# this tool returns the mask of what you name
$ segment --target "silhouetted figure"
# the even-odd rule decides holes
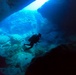
[[[27,40],[31,43],[29,44],[23,44],[26,45],[30,46],[28,49],[32,48],[35,43],[39,42],[40,37],[41,39],[41,35],[40,32],[37,36],[37,34],[34,35],[30,38]]]

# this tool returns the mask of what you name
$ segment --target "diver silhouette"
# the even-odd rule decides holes
[[[41,37],[41,34],[39,33],[38,35],[36,34],[29,38],[28,41],[31,43],[29,44],[23,44],[26,45],[31,46],[27,49],[31,49],[34,45],[35,43],[36,45],[37,41],[38,43]]]

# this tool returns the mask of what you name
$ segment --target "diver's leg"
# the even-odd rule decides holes
[[[30,42],[30,44],[24,44],[24,46],[27,45],[31,47],[28,48],[24,50],[28,50],[32,48],[34,44],[35,43]]]
[[[28,50],[32,48],[33,46],[33,44],[30,45],[29,43],[29,45],[30,47],[24,50]]]
[[[24,47],[26,45],[30,46],[30,44],[24,44]]]
[[[34,43],[30,44],[30,48],[32,48],[34,44],[32,44]]]

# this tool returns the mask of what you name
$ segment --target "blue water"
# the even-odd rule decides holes
[[[0,51],[1,49],[0,54],[0,56],[4,57],[5,59],[6,57],[6,64],[10,66],[7,67],[7,70],[5,66],[3,69],[0,70],[6,75],[10,75],[11,72],[11,75],[17,75],[17,73],[19,73],[18,75],[24,75],[25,72],[24,72],[30,63],[33,58],[44,54],[53,48],[54,48],[59,45],[61,44],[65,44],[76,40],[75,37],[76,35],[75,34],[70,36],[70,32],[69,35],[68,32],[69,32],[66,28],[66,30],[65,32],[65,28],[64,26],[64,30],[62,26],[58,25],[59,24],[61,23],[64,16],[62,15],[64,10],[63,10],[60,12],[61,9],[65,9],[66,10],[65,8],[67,5],[65,0],[59,1],[61,0],[51,0],[50,3],[46,3],[47,6],[47,4],[51,5],[50,9],[52,10],[47,12],[47,7],[44,12],[43,10],[40,9],[42,8],[38,9],[42,11],[40,12],[43,12],[43,16],[39,11],[36,10],[32,11],[33,10],[29,10],[23,9],[17,12],[16,12],[5,19],[1,22],[0,23]],[[28,40],[32,35],[36,34],[40,33],[41,33],[42,36],[39,42],[32,47],[34,48],[31,48],[31,49],[27,51],[28,46],[23,47],[24,43],[27,44],[29,43]],[[74,38],[73,40],[71,39]],[[46,12],[46,16],[45,14]],[[60,17],[59,15],[60,13]],[[67,33],[66,31],[68,31]],[[52,13],[49,13],[50,12]],[[47,17],[48,16],[50,17]]]

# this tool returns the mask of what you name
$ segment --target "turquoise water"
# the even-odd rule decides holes
[[[43,38],[41,38],[40,42],[34,45],[34,47],[29,50],[25,50],[29,47],[27,46],[23,46],[25,42],[26,44],[30,43],[28,41],[28,37],[29,39],[32,35],[40,33],[42,34],[44,33],[45,35],[46,28],[45,31],[43,27],[46,26],[48,29],[47,24],[48,22],[46,18],[43,18],[41,14],[37,11],[33,11],[22,9],[24,10],[21,10],[15,13],[8,17],[4,20],[1,22],[0,23],[1,27],[0,25],[0,51],[1,49],[0,56],[1,56],[5,58],[6,58],[6,63],[8,66],[9,67],[5,67],[2,69],[0,70],[6,75],[10,75],[11,72],[11,75],[15,75],[15,74],[19,73],[19,75],[24,75],[25,71],[25,70],[28,66],[33,58],[41,55],[48,51],[48,42],[46,41],[42,41]],[[43,46],[47,46],[46,48]],[[12,72],[10,71],[13,70]],[[44,36],[43,34],[42,36]]]
[[[24,75],[26,69],[29,65],[32,59],[36,57],[40,56],[44,54],[53,48],[54,48],[59,45],[62,44],[68,43],[69,42],[74,41],[76,40],[74,36],[75,35],[69,36],[67,36],[65,32],[62,31],[62,29],[60,29],[56,23],[53,23],[46,18],[45,18],[36,10],[32,11],[32,10],[21,9],[23,10],[21,10],[17,12],[16,12],[5,19],[1,22],[0,23],[0,56],[4,57],[6,60],[7,68],[6,66],[1,68],[0,71],[4,73],[4,75]],[[41,37],[39,42],[33,46],[34,47],[28,50],[26,49],[30,46],[24,46],[24,44],[28,44],[29,42],[28,40],[32,35],[40,33],[41,33],[42,36]],[[56,7],[58,3],[58,6],[58,7],[57,6],[55,11],[54,9],[55,7],[51,9],[53,10],[51,14],[53,14],[53,12],[60,11],[59,7],[60,7],[61,4],[61,7],[64,2],[59,1],[57,4],[55,0],[53,1],[51,1],[52,5],[54,5],[54,3]],[[74,38],[73,40],[71,39]],[[56,9],[58,8],[58,10]],[[55,1],[55,4],[54,2]]]

